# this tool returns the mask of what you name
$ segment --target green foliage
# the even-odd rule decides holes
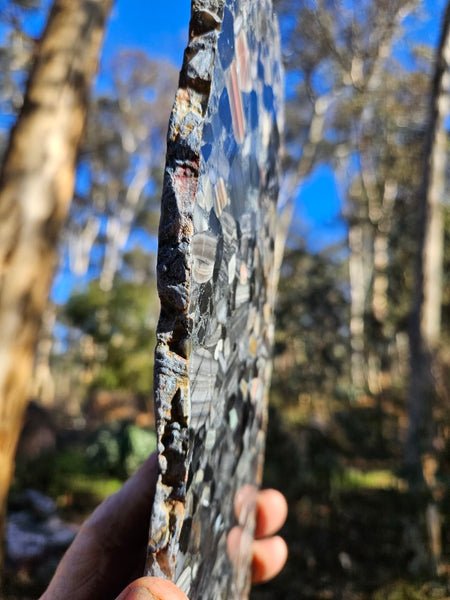
[[[422,600],[426,598],[411,586],[403,582],[401,582],[390,586],[379,591],[374,594],[374,600]]]
[[[287,249],[281,272],[279,287],[279,295],[276,311],[276,326],[275,367],[273,375],[272,392],[275,397],[282,399],[284,403],[297,403],[299,393],[332,394],[348,373],[347,368],[349,360],[349,339],[347,327],[349,308],[344,286],[341,282],[343,265],[332,258],[325,252],[315,254],[308,251],[301,242],[293,241]]]
[[[73,294],[64,308],[64,317],[67,323],[79,330],[92,341],[92,351],[81,358],[93,373],[91,385],[98,388],[115,389],[127,389],[132,392],[150,395],[152,384],[153,351],[155,343],[155,330],[157,315],[157,301],[154,283],[135,283],[119,279],[114,287],[108,291],[102,290],[98,281],[90,281],[86,292]]]
[[[53,498],[61,505],[70,509],[80,511],[83,515],[112,493],[118,490],[122,482],[118,477],[92,470],[87,460],[86,454],[83,448],[76,446],[61,450],[49,452],[37,458],[31,459],[21,459],[17,461],[14,483],[12,489],[12,494],[28,488],[36,489]]]
[[[373,594],[373,600],[444,600],[448,598],[448,593],[446,588],[444,585],[434,584],[427,584],[420,586],[413,586],[404,581],[400,581],[382,588]]]
[[[398,488],[401,483],[394,473],[386,469],[382,470],[375,470],[365,471],[355,468],[348,468],[341,471],[340,473],[333,476],[332,487],[337,490],[346,491],[353,489],[373,488],[378,489]]]
[[[156,436],[154,432],[126,422],[117,422],[109,426],[104,426],[97,431],[92,442],[87,446],[86,453],[89,468],[99,473],[106,473],[124,478],[130,476],[156,448]]]
[[[84,504],[91,508],[118,489],[123,481],[135,472],[138,468],[156,448],[156,437],[154,431],[136,426],[128,422],[117,422],[107,426],[105,425],[84,439],[60,449],[49,451],[37,458],[29,459],[21,457],[17,461],[13,493],[28,488],[37,489],[52,497],[64,505],[70,500],[70,504],[77,504],[83,509]]]

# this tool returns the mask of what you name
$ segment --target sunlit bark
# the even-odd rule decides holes
[[[347,75],[354,87],[364,95],[364,100],[356,129],[356,138],[354,144],[359,153],[361,183],[367,210],[365,221],[372,224],[374,232],[361,224],[349,226],[350,315],[351,355],[351,377],[354,388],[360,392],[367,386],[372,393],[379,394],[385,385],[386,373],[383,374],[379,355],[365,350],[366,342],[366,303],[372,287],[372,309],[375,319],[381,323],[386,315],[388,303],[387,296],[388,281],[386,271],[388,265],[387,252],[392,213],[396,191],[394,182],[385,182],[384,191],[380,194],[377,168],[370,149],[366,148],[363,142],[372,126],[373,117],[376,111],[373,98],[382,83],[385,64],[390,55],[402,21],[414,8],[418,2],[414,1],[399,4],[392,18],[383,31],[369,71],[365,76],[360,60],[355,56],[352,61],[350,71]],[[372,268],[373,272],[367,272]]]
[[[365,259],[364,242],[364,233],[362,223],[356,223],[349,226],[348,242],[349,246],[350,302],[350,324],[351,346],[351,378],[353,386],[360,391],[364,388],[366,377],[364,345],[364,316],[367,291],[367,277],[366,272],[370,262]]]

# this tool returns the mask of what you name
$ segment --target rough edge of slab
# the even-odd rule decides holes
[[[149,574],[174,579],[176,557],[185,508],[187,475],[188,471],[190,403],[188,373],[188,360],[191,352],[190,337],[192,326],[188,316],[191,272],[190,255],[193,232],[193,209],[198,183],[202,132],[210,95],[211,83],[225,0],[192,0],[188,45],[185,51],[178,89],[169,124],[160,224],[157,273],[161,311],[157,331],[157,343],[155,353],[154,381],[159,461],[159,476],[153,508],[146,570]]]

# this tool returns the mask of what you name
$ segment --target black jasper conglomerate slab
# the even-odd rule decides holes
[[[243,599],[248,595],[250,554],[254,523],[254,501],[262,470],[273,335],[273,308],[277,275],[274,250],[278,215],[279,153],[283,122],[283,81],[278,27],[270,0],[193,0],[189,44],[185,52],[178,90],[169,125],[167,155],[159,232],[158,287],[161,303],[155,358],[155,400],[159,458],[159,476],[150,527],[147,573],[172,579],[193,600]],[[235,510],[236,493],[244,504],[237,521]],[[236,544],[231,548],[229,533],[235,527],[233,538]]]

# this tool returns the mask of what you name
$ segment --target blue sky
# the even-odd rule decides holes
[[[183,51],[186,45],[188,37],[188,26],[190,14],[190,0],[172,0],[165,2],[134,0],[118,0],[113,9],[104,43],[103,55],[106,58],[122,47],[132,46],[145,49],[154,56],[169,57],[177,66],[181,66]]]

